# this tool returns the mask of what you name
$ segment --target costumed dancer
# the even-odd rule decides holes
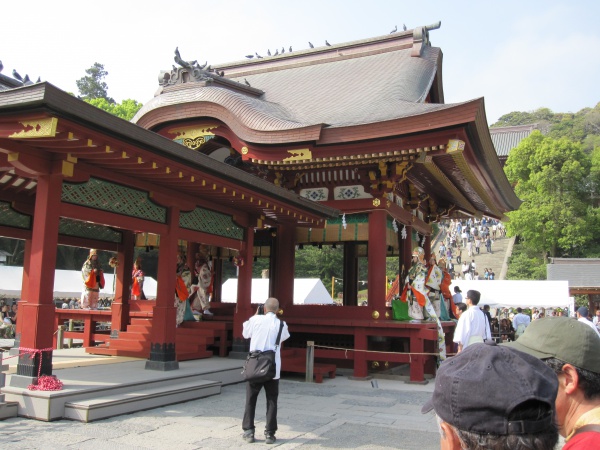
[[[189,300],[191,305],[192,311],[197,313],[201,313],[209,316],[214,315],[210,311],[210,298],[212,294],[213,278],[210,264],[207,259],[198,255],[195,265],[195,272],[197,280],[197,285],[192,285],[192,293]]]
[[[185,256],[182,252],[178,252],[177,259],[176,278],[176,282],[175,305],[177,309],[176,316],[176,325],[179,326],[185,320],[195,320],[189,306],[189,302],[187,302],[191,288],[192,275],[188,265],[185,263]]]
[[[439,359],[443,361],[446,357],[445,335],[438,316],[429,297],[430,288],[426,286],[428,271],[425,262],[425,254],[424,249],[420,247],[416,247],[413,251],[413,262],[411,267],[408,272],[403,292],[400,300],[409,302],[408,314],[414,319],[424,319],[423,306],[430,318],[436,322],[438,331],[438,345]]]
[[[96,249],[90,249],[89,255],[82,267],[82,277],[84,285],[81,300],[82,308],[95,310],[98,308],[99,290],[104,288],[105,282],[103,271],[99,265],[97,251]]]
[[[437,316],[444,321],[449,319],[447,308],[443,300],[443,296],[441,290],[441,286],[444,276],[442,269],[437,264],[435,255],[432,253],[430,260],[425,285],[429,289],[428,296],[433,306]]]
[[[451,274],[447,270],[446,260],[443,258],[438,261],[438,267],[442,270],[443,274],[442,280],[440,284],[440,288],[442,295],[445,307],[449,314],[450,318],[457,318],[459,314],[453,300],[453,297],[451,292],[450,287],[452,283],[452,278]]]
[[[132,273],[132,274],[131,300],[147,300],[143,290],[144,278],[144,273],[142,269],[141,258],[138,257],[134,263]]]

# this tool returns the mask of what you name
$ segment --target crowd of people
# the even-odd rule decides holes
[[[9,300],[0,299],[0,338],[4,338],[9,339],[14,338],[15,334],[15,328],[17,321],[17,315],[18,305],[15,299]]]
[[[483,246],[489,254],[493,253],[492,246],[495,240],[506,236],[506,229],[500,221],[483,217],[481,220],[472,218],[465,220],[452,220],[441,223],[443,239],[438,248],[439,258],[445,258],[447,269],[453,279],[483,280],[495,280],[495,274],[492,268],[484,268],[482,272],[478,268],[474,258],[481,253]]]
[[[563,449],[583,449],[600,448],[600,329],[600,309],[590,320],[588,307],[579,307],[576,319],[565,316],[560,309],[547,316],[540,310],[533,308],[531,316],[520,307],[510,320],[504,317],[499,324],[502,339],[511,334],[512,339],[503,339],[501,346],[492,336],[493,322],[488,307],[479,308],[480,292],[469,289],[464,301],[456,304],[459,317],[453,339],[456,345],[457,355],[442,363],[437,374],[433,397],[422,409],[423,414],[434,409],[437,416],[441,437],[441,447],[451,449],[527,448],[552,449],[557,445],[559,432],[567,442]],[[455,299],[463,299],[460,290],[455,289]]]

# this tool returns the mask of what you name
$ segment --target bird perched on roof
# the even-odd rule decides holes
[[[256,51],[255,54],[258,59],[262,59],[262,55],[261,57]]]
[[[389,34],[392,34],[397,32],[397,24],[394,29],[392,31],[391,30]]]
[[[0,71],[1,73],[4,67],[2,62],[0,59]]]
[[[254,55],[246,55],[245,57],[249,59],[255,58],[254,57]]]
[[[292,46],[290,46],[288,51],[291,53],[292,51]]]
[[[23,84],[26,85],[32,85],[33,83],[30,79],[28,75],[29,74],[26,74],[23,80]]]
[[[270,49],[269,48],[267,52],[268,56],[272,56],[271,51],[270,53]]]
[[[331,46],[331,45],[326,39],[325,41],[325,45],[327,46]]]
[[[403,30],[406,31],[407,31],[407,28],[405,24],[403,24]]]
[[[37,78],[36,83],[40,83],[41,81],[41,77],[38,77],[38,80]]]
[[[273,56],[277,56],[279,54],[279,50],[277,48]]]
[[[212,65],[209,65],[205,70],[209,72],[212,71]]]
[[[244,80],[244,81],[247,86],[251,86],[251,85],[245,77]]]
[[[314,48],[314,45],[309,41],[308,43],[310,48]]]
[[[284,54],[285,52],[285,48],[283,47],[282,46],[281,54]]]
[[[216,72],[220,75],[219,76],[223,77],[224,75],[224,71],[219,71],[221,72]]]
[[[14,69],[13,68],[12,74],[14,78],[20,81],[23,81],[23,79],[19,73]]]

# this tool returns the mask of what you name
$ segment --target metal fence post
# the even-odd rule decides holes
[[[58,326],[57,337],[57,349],[62,349],[63,347],[63,340],[65,328],[64,325],[60,325]]]
[[[68,327],[68,331],[73,331],[73,327],[74,327],[73,323],[73,319],[69,319],[68,323],[69,323]],[[70,337],[67,341],[68,348],[72,348],[73,344],[73,339],[71,338]]]
[[[314,359],[314,341],[307,341],[306,354],[306,382],[313,382]]]

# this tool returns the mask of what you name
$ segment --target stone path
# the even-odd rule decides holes
[[[426,450],[439,448],[439,436],[435,419],[432,413],[424,415],[420,413],[421,406],[431,395],[434,385],[410,385],[398,380],[376,380],[378,388],[372,387],[371,381],[351,381],[344,375],[320,384],[306,383],[293,378],[280,381],[280,388],[277,441],[272,447],[287,449],[332,449],[347,448],[370,449],[403,449]],[[179,450],[211,448],[265,447],[263,434],[265,408],[264,393],[260,395],[257,410],[257,443],[249,444],[243,443],[241,425],[245,395],[245,384],[224,386],[221,395],[86,424],[64,420],[49,423],[20,418],[8,419],[0,423],[0,441],[5,448],[18,449],[156,449],[175,448]]]

